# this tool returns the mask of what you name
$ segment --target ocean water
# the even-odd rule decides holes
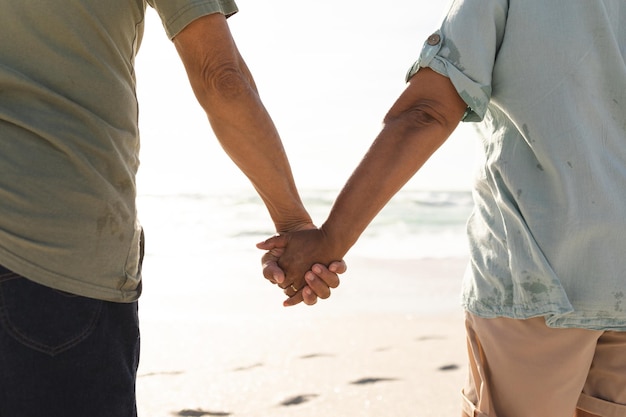
[[[171,319],[228,321],[240,317],[259,320],[271,313],[283,318],[285,310],[281,305],[285,297],[282,292],[262,278],[260,263],[262,252],[254,246],[274,233],[273,225],[261,200],[250,187],[236,190],[215,190],[203,193],[164,193],[140,194],[138,198],[139,214],[146,233],[146,256],[144,262],[144,288],[143,305],[146,316]],[[436,191],[401,190],[379,214],[346,256],[348,271],[342,278],[342,283],[330,299],[320,303],[313,309],[295,309],[302,314],[368,313],[374,310],[412,314],[427,314],[459,311],[459,295],[462,272],[467,257],[465,224],[472,208],[470,192]],[[301,195],[316,223],[323,222],[338,191],[305,189]],[[414,263],[421,259],[431,263]]]
[[[255,250],[254,245],[275,233],[267,211],[261,200],[251,188],[234,191],[220,190],[204,193],[162,194],[140,194],[139,199],[140,219],[146,228],[148,236],[153,233],[163,236],[174,235],[184,239],[188,243],[175,247],[188,253],[192,247],[218,248],[237,252]],[[465,225],[472,208],[471,192],[461,191],[429,191],[401,190],[372,222],[352,249],[349,255],[378,259],[462,258],[467,256]],[[339,190],[305,190],[301,193],[304,202],[317,225],[321,224],[328,214]],[[148,252],[161,257],[166,256],[159,248],[148,245]],[[168,251],[172,250],[168,239]]]

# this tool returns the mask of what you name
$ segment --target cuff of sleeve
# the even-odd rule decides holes
[[[491,87],[487,85],[482,85],[471,79],[466,75],[450,61],[442,56],[441,52],[445,52],[445,40],[443,35],[439,30],[428,37],[424,44],[419,58],[410,68],[406,76],[406,82],[418,72],[420,68],[427,67],[449,78],[455,87],[459,95],[467,104],[468,108],[462,120],[465,122],[476,122],[480,121],[484,118],[491,95]]]
[[[210,0],[206,1],[200,1],[194,2],[188,6],[180,10],[174,15],[163,23],[168,37],[172,39],[193,21],[203,16],[216,13],[220,13],[228,17],[229,17],[236,13],[238,10],[235,4],[231,2],[224,2],[217,0]]]

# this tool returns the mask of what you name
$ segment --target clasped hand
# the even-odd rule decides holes
[[[284,301],[283,305],[292,306],[303,302],[308,305],[314,305],[319,298],[325,299],[329,297],[332,289],[336,288],[340,282],[338,275],[344,273],[347,268],[344,261],[337,261],[333,257],[325,235],[319,228],[278,234],[258,244],[257,248],[268,251],[262,256],[263,275],[266,279],[282,288],[289,298]]]

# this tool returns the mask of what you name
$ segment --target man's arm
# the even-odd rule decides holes
[[[296,230],[312,226],[311,220],[302,203],[295,186],[290,166],[278,133],[260,98],[252,76],[236,46],[225,18],[222,14],[211,14],[193,21],[174,38],[174,43],[186,69],[193,91],[207,115],[213,129],[224,150],[250,180],[266,205],[278,231]]]
[[[342,259],[376,215],[447,139],[459,123],[467,106],[460,98],[450,80],[428,68],[422,68],[410,81],[407,87],[386,115],[383,128],[337,198],[326,221],[319,230],[310,230],[269,239],[259,246],[262,250],[277,247],[286,247],[279,261],[279,265],[287,274],[286,282],[293,282],[296,289],[303,286],[303,276],[313,263],[329,264],[333,260]],[[301,291],[289,299],[286,305],[293,305],[303,300]]]

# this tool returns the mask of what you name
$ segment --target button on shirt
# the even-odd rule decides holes
[[[478,122],[485,154],[477,170],[474,190],[475,208],[468,222],[470,265],[463,284],[463,304],[467,310],[481,317],[527,318],[544,315],[549,326],[626,331],[626,24],[626,9],[622,0],[589,1],[585,0],[455,0],[440,29],[427,39],[418,60],[409,71],[408,78],[424,66],[448,77],[469,107],[463,121]]]

